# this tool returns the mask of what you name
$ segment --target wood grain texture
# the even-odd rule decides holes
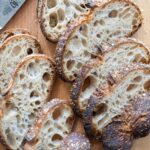
[[[27,0],[25,4],[6,26],[3,30],[5,30],[11,28],[24,28],[31,32],[32,35],[36,36],[40,43],[42,47],[44,53],[48,54],[53,60],[54,56],[54,55],[56,44],[54,44],[46,40],[42,34],[39,26],[37,18],[36,9],[37,1],[35,0]],[[133,0],[136,1],[139,6],[143,11],[144,21],[144,23],[142,27],[134,36],[136,38],[142,41],[146,44],[149,49],[150,47],[150,0]],[[57,77],[55,83],[52,94],[51,98],[58,98],[65,99],[69,100],[70,88],[72,86],[62,81]],[[140,139],[135,141],[132,150],[150,150],[150,136],[147,137],[142,139]],[[83,127],[81,123],[81,120],[78,119],[77,123],[75,127],[75,130],[79,131],[84,132]],[[95,150],[102,150],[101,146],[98,142],[94,141],[92,141],[92,149]],[[1,147],[1,145],[0,144],[0,150],[4,150],[5,149]]]

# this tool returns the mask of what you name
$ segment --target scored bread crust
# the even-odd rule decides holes
[[[0,34],[0,44],[3,44],[4,41],[9,38],[15,35],[22,34],[29,34],[30,36],[30,34],[26,29],[18,28],[12,28],[14,29],[10,29],[6,30]]]
[[[13,96],[11,92],[16,83],[16,80],[15,79],[21,67],[23,66],[29,61],[33,59],[39,60],[38,59],[48,60],[50,62],[52,71],[51,74],[52,72],[51,77],[51,82],[49,86],[49,92],[46,99],[45,98],[45,102],[47,101],[51,93],[52,88],[54,80],[55,74],[55,65],[53,61],[46,55],[42,54],[36,54],[28,56],[27,56],[20,61],[16,68],[14,73],[13,74],[9,84],[8,89],[7,89],[3,99],[4,99],[3,103],[2,104],[3,107],[8,100],[9,103],[11,103],[11,101],[9,102],[9,99]],[[0,124],[0,138],[2,143],[6,146],[8,150],[10,149],[11,150],[11,146],[5,141],[5,138],[3,134],[2,127]],[[4,115],[4,110],[2,110],[6,108],[2,107],[4,108],[1,110],[0,117],[1,122],[2,120],[2,119]]]
[[[31,128],[28,132],[25,138],[26,139],[26,143],[24,147],[25,149],[26,150],[30,149],[32,150],[36,149],[34,148],[35,146],[34,144],[35,142],[38,137],[38,135],[42,126],[42,124],[44,121],[47,115],[57,108],[60,107],[65,104],[66,105],[71,107],[68,101],[59,99],[54,99],[44,105],[39,112],[38,117],[34,125],[35,126]],[[75,116],[74,115],[70,117],[72,117],[72,122],[69,123],[72,123],[68,126],[70,127],[69,129],[71,133],[74,124],[75,118]]]
[[[91,64],[89,63],[83,66],[79,72],[76,78],[74,83],[73,84],[70,97],[71,97],[72,103],[73,101],[74,110],[78,116],[82,117],[83,109],[79,106],[80,96],[82,92],[83,85],[85,80],[89,75],[89,74],[91,75],[90,71],[93,69],[95,69],[95,74],[96,72],[96,68],[101,66],[102,64],[103,66],[103,57],[111,52],[112,53],[116,51],[120,46],[127,44],[138,44],[139,47],[144,47],[145,54],[147,54],[146,62],[144,63],[148,64],[150,59],[149,56],[150,52],[149,51],[144,45],[144,44],[134,39],[129,38],[125,39],[122,39],[117,41],[116,45],[115,45],[107,50],[102,54],[102,62],[99,62],[99,60],[94,60]],[[113,86],[111,85],[116,84],[117,78],[122,78],[119,76],[123,75],[123,72],[121,73],[121,70],[120,70],[120,74],[116,77],[110,72],[110,76],[108,76],[108,80],[110,85],[108,86]],[[95,86],[95,92],[98,90],[99,93],[101,91],[101,96],[105,93],[107,92],[105,91],[109,89],[101,89],[101,88],[98,89],[97,90]],[[137,66],[133,64],[133,67],[131,64],[130,69],[135,67]],[[122,69],[126,66],[124,63],[125,66],[121,66],[124,67],[119,69],[124,70]],[[104,90],[104,92],[103,91]]]
[[[60,38],[58,42],[58,44],[56,48],[56,68],[59,75],[61,79],[65,81],[70,82],[72,83],[74,80],[69,79],[69,77],[65,74],[63,64],[64,54],[66,50],[66,48],[65,48],[70,39],[71,35],[73,34],[77,27],[78,27],[82,24],[87,21],[88,23],[93,18],[92,14],[93,14],[95,9],[102,9],[106,7],[109,3],[112,3],[116,1],[117,0],[107,0],[100,3],[96,2],[95,1],[95,5],[91,6],[91,10],[89,14],[83,17],[79,18],[74,22],[68,26],[67,30],[66,31]],[[140,20],[140,24],[131,32],[124,36],[127,37],[128,37],[132,35],[139,29],[142,24],[143,20],[142,14],[138,6],[129,0],[125,0],[125,2],[129,3],[136,8],[139,14]]]
[[[84,128],[86,132],[88,137],[93,138],[95,138],[101,140],[102,136],[102,133],[103,129],[100,131],[98,131],[96,126],[94,125],[93,124],[92,120],[94,119],[92,118],[100,112],[97,112],[102,110],[98,110],[97,106],[98,106],[101,101],[102,103],[103,98],[101,99],[98,98],[98,92],[96,96],[96,94],[90,97],[89,100],[89,104],[84,112],[83,117]],[[149,71],[150,68],[149,65],[138,64],[134,64],[128,67],[125,67],[120,70],[115,72],[113,76],[116,80],[116,84],[113,85],[109,90],[108,92],[106,89],[106,94],[104,91],[105,95],[102,97],[109,97],[113,92],[118,85],[123,81],[125,81],[127,75],[137,70]],[[123,108],[122,112],[119,116],[122,114],[126,113],[126,108],[131,105],[136,101],[136,97],[144,96],[142,95],[135,95],[135,99],[134,97],[133,101],[129,102],[128,106],[127,106],[124,108]],[[129,113],[131,114],[130,110]],[[115,119],[114,117],[113,119]],[[117,116],[116,117],[117,119]]]
[[[5,71],[4,70],[1,70],[2,75],[1,76],[1,80],[5,73],[5,79],[6,77],[6,73],[4,72],[8,69],[10,70],[7,73],[7,74],[9,78],[8,79],[3,81],[3,82],[7,82],[8,85],[8,83],[9,81],[12,76],[12,75],[14,71],[13,69],[12,71],[12,68],[15,69],[20,60],[24,57],[28,55],[34,54],[37,53],[42,53],[40,44],[36,39],[35,37],[28,34],[17,34],[19,35],[15,35],[10,37],[6,39],[0,47],[0,53],[2,60],[1,58],[1,63],[5,64],[5,67],[7,66],[7,68],[5,68]],[[29,44],[26,46],[28,49],[23,50],[21,46],[25,47],[25,45],[15,45],[15,42],[18,41],[18,42],[22,40],[24,40],[27,42],[22,44]],[[18,47],[16,46],[20,46],[20,51],[16,51],[16,53],[18,53],[18,55],[16,54],[15,56],[15,51],[14,53],[13,48]],[[6,64],[10,63],[9,61],[13,58],[14,56],[14,60],[12,61],[11,62],[11,68]],[[3,91],[6,90],[7,86],[7,85],[5,85],[5,89],[4,88],[2,92],[1,90],[1,93],[2,95],[6,93]],[[7,53],[6,55],[4,50],[6,50],[9,52],[9,56]],[[12,49],[7,47],[11,45],[13,47]],[[7,56],[11,57],[8,60]],[[18,58],[19,53],[21,54]],[[29,48],[29,52],[28,54],[28,50]],[[18,59],[18,62],[16,62],[17,60]],[[14,44],[15,46],[12,45]],[[14,31],[16,31],[15,29]],[[32,49],[31,47],[32,45]],[[31,48],[31,52],[30,50]]]

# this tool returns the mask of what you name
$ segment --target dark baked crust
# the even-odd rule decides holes
[[[62,61],[63,61],[64,54],[65,50],[65,48],[69,40],[69,39],[76,28],[80,25],[85,22],[87,22],[91,20],[93,16],[92,16],[94,9],[98,8],[101,9],[108,5],[107,4],[115,2],[117,0],[107,0],[102,2],[101,3],[96,1],[92,6],[91,4],[91,10],[89,14],[87,16],[79,18],[73,22],[73,23],[69,25],[66,31],[60,38],[58,42],[58,44],[56,50],[56,55],[55,53],[56,57],[55,56],[56,60],[56,65],[57,71],[61,79],[67,82],[71,82],[72,84],[73,80],[67,79],[69,78],[65,75]],[[141,22],[138,27],[135,28],[132,32],[125,36],[128,37],[132,35],[139,29],[142,24],[143,20],[141,11],[140,10],[137,5],[136,5],[132,2],[128,0],[124,0],[125,2],[129,3],[137,8],[137,9],[139,13],[140,19],[141,17]],[[122,0],[118,0],[121,1],[122,1]],[[43,31],[44,33],[44,30]]]

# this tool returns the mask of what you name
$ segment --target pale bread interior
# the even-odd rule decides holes
[[[141,16],[138,11],[137,8],[126,1],[122,1],[116,0],[116,1],[108,3],[104,8],[96,8],[93,13],[91,21],[84,22],[75,29],[74,30],[66,45],[62,62],[63,68],[64,73],[67,79],[71,81],[75,79],[75,75],[76,75],[83,65],[95,56],[100,55],[102,51],[103,52],[106,47],[109,47],[113,45],[115,40],[122,37],[129,36],[127,35],[131,33],[136,29],[138,29],[138,27],[141,23]]]
[[[11,149],[18,150],[16,149],[21,149],[22,143],[26,134],[30,127],[32,127],[34,124],[37,114],[38,111],[45,102],[47,99],[50,93],[50,87],[52,86],[54,73],[54,67],[52,63],[46,59],[42,58],[38,54],[39,58],[34,57],[25,62],[24,63],[18,71],[15,77],[14,78],[15,82],[11,88],[9,92],[9,96],[6,98],[5,103],[3,110],[3,115],[1,119],[1,131],[7,145],[9,145]]]
[[[4,94],[4,90],[5,91],[7,87],[8,89],[8,84],[17,65],[24,57],[29,55],[38,53],[40,49],[40,47],[38,41],[31,36],[29,35],[16,35],[18,36],[14,36],[8,39],[9,40],[5,42],[0,49],[0,85],[0,94]]]
[[[61,35],[62,35],[67,28],[68,24],[73,21],[73,20],[79,16],[83,15],[88,14],[90,9],[86,7],[86,5],[88,2],[88,0],[43,0],[43,4],[41,19],[40,18],[43,30],[46,32],[47,38],[54,41],[57,41],[60,36]]]
[[[98,131],[102,131],[104,127],[108,125],[112,120],[115,117],[119,115],[123,112],[125,107],[128,107],[134,99],[136,96],[141,95],[150,91],[150,69],[148,68],[146,69],[141,69],[135,70],[131,72],[114,88],[112,92],[103,98],[97,107],[97,115],[95,116],[93,116],[92,121],[93,126],[97,126],[96,127]]]
[[[38,135],[34,141],[36,142],[29,147],[32,147],[32,150],[53,150],[59,148],[62,143],[64,138],[69,134],[70,134],[72,127],[73,121],[72,119],[74,115],[73,116],[73,112],[70,106],[66,104],[61,104],[55,107],[56,108],[51,108],[48,113],[45,117],[41,127],[39,131]],[[30,137],[30,134],[29,135]]]
[[[78,103],[80,108],[84,110],[86,108],[88,101],[89,97],[93,95],[97,88],[98,90],[102,89],[102,90],[108,87],[109,86],[108,81],[109,76],[114,74],[112,73],[120,69],[124,66],[126,65],[127,66],[134,63],[148,63],[149,59],[149,56],[148,51],[144,46],[137,42],[124,42],[126,43],[122,43],[114,48],[113,48],[105,54],[104,53],[103,61],[102,65],[97,66],[99,67],[94,67],[87,75],[83,85],[81,93],[78,99]]]

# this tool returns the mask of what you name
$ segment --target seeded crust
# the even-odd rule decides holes
[[[29,34],[30,36],[30,34],[27,30],[20,28],[16,28],[14,29],[15,28],[6,30],[0,34],[0,45],[3,44],[3,43],[6,39],[15,35],[22,34]]]
[[[67,45],[71,39],[70,39],[73,33],[74,34],[78,28],[80,26],[85,23],[87,23],[92,20],[93,16],[91,15],[94,14],[94,10],[99,9],[106,8],[104,7],[108,5],[107,4],[115,2],[117,0],[114,0],[110,1],[105,1],[101,3],[93,5],[93,6],[89,14],[89,15],[86,16],[79,19],[79,18],[67,28],[66,32],[61,36],[58,42],[58,44],[56,50],[56,65],[57,71],[61,79],[65,81],[70,82],[72,83],[74,80],[74,78],[70,79],[66,74],[64,68],[63,59],[64,61],[64,56],[67,50],[66,49]],[[129,3],[136,8],[138,12],[141,19],[141,21],[139,25],[130,33],[129,33],[124,37],[128,37],[134,34],[139,28],[142,24],[142,17],[140,9],[133,3],[131,1],[125,0],[125,2]],[[101,52],[108,48],[108,44],[106,49],[106,46],[105,48],[100,45],[100,48],[98,48],[100,51],[100,53],[95,55],[94,53],[94,57],[96,57],[101,54]],[[91,54],[93,58],[93,54],[91,52]]]
[[[43,0],[37,0],[37,17],[39,21],[40,24],[41,21],[41,11],[43,3]]]
[[[117,83],[115,82],[120,79],[116,79],[118,78],[121,78],[123,73],[124,72],[120,73],[116,78],[114,75],[114,71],[116,71],[120,69],[120,72],[125,70],[124,68],[127,67],[126,69],[131,68],[129,69],[136,67],[135,63],[137,63],[149,64],[149,51],[141,42],[137,41],[134,39],[122,39],[116,42],[118,43],[111,48],[107,50],[106,51],[101,57],[101,60],[94,60],[90,65],[90,63],[82,67],[82,68],[79,72],[74,83],[73,84],[71,92],[71,97],[70,95],[73,104],[74,110],[78,116],[82,117],[82,113],[85,111],[84,107],[82,107],[81,102],[81,98],[85,100],[90,98],[93,94],[97,95],[96,93],[100,93],[98,95],[100,99],[100,95],[101,96],[107,92],[105,91],[110,89],[108,88],[112,86]],[[107,61],[108,65],[105,65],[105,60],[109,54],[109,56],[112,56],[112,58],[116,58],[116,56],[114,57],[111,55],[115,55],[118,53],[122,46],[128,46],[129,48],[133,46],[135,44],[136,46],[136,44],[140,47],[142,47],[142,51],[138,54],[143,53],[144,55],[145,60],[144,61],[140,61],[134,62],[134,63],[129,61],[130,59],[122,61],[120,64],[116,61],[114,67],[110,66],[109,65],[109,60],[108,63]],[[89,84],[87,80],[90,76],[90,82]],[[124,48],[123,52],[126,53],[126,51]],[[105,74],[106,78],[102,79]],[[136,59],[136,56],[133,55],[133,59],[135,57]],[[86,89],[89,89],[87,94]],[[129,68],[130,62],[131,64],[131,66]],[[106,81],[104,80],[107,80],[107,83],[105,83]],[[109,70],[109,74],[107,73]],[[136,51],[136,49],[133,50]],[[113,63],[112,60],[111,63]],[[106,71],[107,68],[108,71]],[[104,69],[101,68],[103,67]],[[87,87],[84,86],[86,85]],[[103,73],[102,71],[103,69]],[[84,93],[84,97],[83,95]]]
[[[84,113],[83,120],[84,118],[84,127],[88,137],[97,139],[102,140],[102,134],[105,127],[100,130],[97,129],[97,125],[94,125],[93,122],[93,118],[98,115],[101,114],[101,110],[102,112],[104,111],[105,113],[105,108],[104,110],[101,104],[101,106],[97,103],[103,103],[103,98],[107,97],[111,97],[109,96],[114,93],[115,89],[120,84],[121,86],[121,83],[125,82],[127,76],[133,72],[138,71],[136,70],[142,71],[142,70],[146,72],[149,76],[149,65],[138,65],[127,69],[127,67],[123,69],[119,72],[116,72],[116,75],[113,76],[116,77],[116,84],[109,89],[109,91],[104,92],[105,94],[102,99],[99,99],[98,93],[95,95],[91,96],[89,100],[89,104]],[[133,99],[123,108],[122,109],[122,113],[113,118],[110,124],[114,121],[113,120],[117,121],[119,121],[115,119],[118,118],[120,122],[120,118],[128,123],[129,121],[127,120],[129,117],[130,121],[133,121],[137,114],[137,117],[137,118],[141,116],[142,112],[142,110],[144,110],[148,112],[149,110],[149,108],[144,108],[147,107],[143,104],[145,104],[145,102],[142,104],[141,105],[138,99],[137,101],[138,97],[142,97],[149,91],[145,91],[144,95],[142,91],[141,90],[141,94],[135,95]],[[138,125],[140,129],[139,123],[136,127],[136,125],[135,122],[133,122],[134,126],[136,133],[138,133],[136,130]],[[149,130],[149,128],[147,124],[145,122],[145,129]],[[140,133],[140,137],[142,137],[142,131],[138,130]],[[130,118],[130,114],[131,116],[133,115],[132,119]],[[138,108],[137,108],[138,106],[142,106]],[[147,120],[145,121],[148,123],[149,123]],[[127,113],[127,116],[124,115]],[[115,107],[119,107],[119,105]],[[139,111],[138,115],[137,113]],[[135,102],[135,107],[134,105]],[[139,102],[139,105],[136,104],[138,104]],[[134,136],[137,137],[139,136]],[[149,105],[147,106],[149,107]],[[141,110],[139,109],[143,109]],[[113,124],[112,126],[114,126]],[[141,129],[143,129],[142,127]],[[116,132],[118,132],[117,130]],[[108,100],[109,102],[109,99]],[[129,107],[130,106],[132,107]]]
[[[43,100],[41,100],[41,103],[46,102],[50,95],[54,80],[55,74],[55,65],[51,59],[48,56],[40,54],[36,54],[38,55],[34,55],[28,56],[21,60],[17,67],[18,68],[16,68],[11,80],[10,81],[8,88],[4,96],[2,106],[3,106],[0,115],[0,121],[1,119],[0,126],[0,137],[2,142],[7,148],[8,149],[12,149],[11,145],[7,143],[9,142],[7,141],[6,143],[6,138],[5,138],[2,125],[2,121],[4,118],[4,116],[8,117],[7,116],[5,113],[8,111],[9,112],[9,105],[12,105],[14,108],[14,103],[15,103],[13,98],[16,96],[16,101],[18,100],[17,97],[18,95],[13,93],[14,92],[16,91],[13,89],[18,87],[18,88],[19,91],[19,87],[20,89],[22,85],[18,86],[17,85],[17,84],[21,84],[16,82],[18,82],[18,78],[17,78],[19,71],[20,73],[21,68],[29,62],[33,60],[38,60],[36,61],[43,60],[44,60],[48,61],[51,66],[51,70],[52,70],[50,77],[50,83],[48,83],[48,88],[49,92],[43,98]],[[17,150],[22,150],[22,145],[19,147],[21,148],[17,148]],[[13,100],[13,103],[11,103],[11,100]],[[45,85],[43,85],[44,87],[42,88],[45,88]],[[24,144],[24,140],[23,142],[22,144]],[[24,89],[25,91],[27,90],[25,89]],[[31,94],[29,93],[28,93],[29,95]],[[32,91],[27,91],[30,92]],[[18,107],[17,105],[16,108]],[[13,107],[12,110],[13,112]],[[39,62],[35,62],[37,63]],[[39,92],[40,94],[40,91]],[[34,98],[34,95],[33,96]],[[36,95],[35,96],[36,98]],[[13,116],[13,113],[12,114]]]
[[[133,139],[139,138],[147,136],[150,132],[150,94],[148,93],[141,96],[137,97],[133,103],[127,108],[125,110],[123,114],[118,118],[110,124],[105,128],[102,134],[102,138],[103,144],[105,150],[116,150],[114,149],[126,150],[130,149],[132,145]]]
[[[47,148],[50,149],[56,149],[61,145],[56,144],[55,147],[52,146],[48,146],[49,143],[46,143],[44,142],[51,140],[51,142],[55,143],[56,142],[62,143],[64,138],[66,138],[67,134],[69,135],[71,133],[73,125],[74,125],[74,119],[75,117],[73,113],[68,111],[67,113],[70,113],[68,117],[69,118],[62,118],[64,114],[60,114],[58,112],[57,108],[58,109],[62,111],[67,111],[68,108],[71,109],[70,105],[68,102],[68,101],[58,99],[54,99],[49,102],[45,104],[39,112],[38,118],[37,119],[34,125],[35,126],[31,128],[25,137],[27,142],[26,141],[25,147],[24,145],[25,150],[29,150],[29,149],[33,150],[42,149],[42,148],[46,150]],[[52,130],[48,131],[48,133],[44,136],[48,136],[46,137],[50,139],[46,139],[44,141],[44,137],[41,137],[42,133],[42,129],[44,133],[44,129],[47,130],[47,128],[53,128]],[[59,141],[53,141],[53,138],[55,134],[60,134],[61,137],[62,135],[62,139]],[[66,126],[63,128],[61,128],[62,132],[68,132],[63,135],[54,129],[59,127],[57,126]],[[65,119],[72,119],[68,122],[65,122],[67,123],[63,125],[58,121],[61,121],[60,118]],[[51,121],[55,122],[54,125],[55,126],[50,126],[53,124]],[[47,118],[49,117],[51,113],[51,120]],[[51,122],[48,126],[47,124],[48,124],[47,121],[50,121]],[[48,134],[52,136],[52,140],[48,135]],[[67,108],[66,110],[63,108]],[[56,114],[54,113],[58,113],[59,114]],[[35,141],[39,140],[38,141],[38,142]],[[67,130],[65,129],[68,128]],[[55,132],[53,133],[50,132]],[[46,121],[44,120],[48,120]],[[41,143],[40,141],[41,139]],[[48,145],[45,145],[46,144]]]

